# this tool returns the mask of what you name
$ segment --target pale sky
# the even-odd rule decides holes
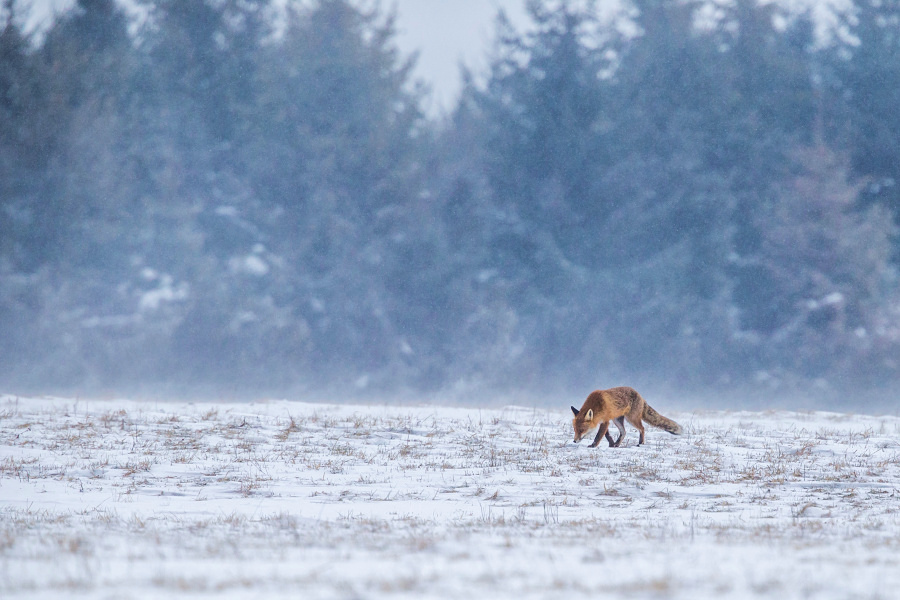
[[[477,73],[484,71],[494,31],[494,18],[501,7],[520,30],[527,27],[528,21],[523,0],[381,0],[381,6],[386,9],[396,5],[398,12],[398,46],[403,53],[420,52],[415,75],[430,85],[433,94],[425,109],[433,115],[452,108],[458,96],[461,84],[459,66],[461,62]],[[834,9],[846,8],[851,0],[781,0],[782,4],[796,8],[811,7],[821,27],[833,27],[836,23],[831,13]],[[32,12],[29,28],[48,23],[53,13],[71,6],[75,0],[31,0]],[[620,0],[599,0],[598,9],[603,10],[618,5]],[[726,2],[730,0],[713,0],[713,4],[717,2]]]
[[[398,26],[397,45],[404,54],[420,52],[415,75],[430,85],[433,94],[426,110],[435,114],[453,107],[460,90],[460,61],[476,71],[486,67],[486,58],[493,36],[495,15],[503,8],[517,26],[524,26],[527,21],[523,0],[382,0],[382,6],[386,9],[396,4],[398,12]],[[54,11],[60,11],[74,4],[74,0],[31,0],[33,8],[29,28],[48,24]]]
[[[501,7],[519,28],[528,23],[523,0],[395,0],[398,12],[398,46],[405,52],[419,51],[416,75],[432,87],[431,106],[426,107],[431,113],[452,108],[460,90],[460,62],[477,72],[487,67],[486,58],[493,38],[495,17]]]

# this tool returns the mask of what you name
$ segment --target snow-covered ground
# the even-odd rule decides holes
[[[0,397],[0,596],[4,598],[150,598],[173,597],[258,598],[587,598],[609,593],[631,598],[896,598],[900,587],[900,418],[788,412],[673,412],[660,401],[653,407],[683,423],[686,435],[678,437],[648,427],[646,446],[636,448],[637,434],[631,426],[622,449],[572,444],[569,408],[551,410],[323,405],[279,401],[248,404],[187,404]]]

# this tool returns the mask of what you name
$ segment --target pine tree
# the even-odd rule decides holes
[[[558,247],[565,259],[581,264],[595,264],[599,239],[594,235],[610,212],[607,201],[597,186],[599,167],[610,154],[603,132],[609,127],[603,78],[612,66],[608,52],[615,43],[598,24],[593,4],[583,8],[565,2],[555,11],[540,2],[528,2],[528,9],[535,29],[519,35],[501,13],[498,21],[497,46],[486,88],[474,96],[486,130],[486,174],[498,205],[522,222],[518,233],[511,231],[498,242],[510,268],[541,269],[535,260],[542,251],[537,247],[533,228],[538,226],[551,236],[550,242]]]
[[[0,258],[9,268],[31,272],[51,258],[53,253],[46,247],[55,237],[60,224],[53,211],[53,198],[48,196],[46,170],[59,132],[50,110],[49,74],[33,50],[31,39],[23,33],[19,21],[19,4],[14,0],[5,0],[2,13],[4,21],[0,37]]]
[[[856,175],[869,178],[870,184],[864,191],[864,199],[869,202],[877,202],[889,208],[896,222],[900,225],[900,117],[896,108],[900,103],[900,3],[895,0],[860,0],[855,2],[852,17],[845,25],[856,43],[837,46],[828,57],[828,64],[834,71],[835,85],[832,91],[837,104],[844,107],[836,113],[847,128],[839,127],[837,133],[852,149],[852,168]],[[895,245],[895,261],[900,255],[900,245]]]
[[[884,372],[885,349],[900,343],[895,326],[889,326],[892,308],[900,299],[896,273],[890,263],[891,239],[897,233],[884,206],[859,207],[857,200],[862,184],[853,182],[848,160],[822,144],[797,148],[791,155],[796,174],[779,184],[769,202],[754,215],[763,237],[759,252],[752,259],[757,275],[753,292],[759,299],[744,320],[759,341],[759,351],[769,365],[779,365],[780,372],[807,377],[824,377],[834,381],[841,378],[862,378]]]

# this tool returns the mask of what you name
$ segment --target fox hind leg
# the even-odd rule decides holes
[[[639,441],[638,446],[643,445],[645,441],[645,430],[642,421],[642,409],[640,410],[633,410],[626,415],[627,419],[639,432]]]
[[[619,433],[617,440],[613,443],[611,436],[607,432],[607,438],[611,447],[619,447],[625,436],[626,431],[624,426],[625,418],[624,416],[615,419],[613,423],[617,426]]]

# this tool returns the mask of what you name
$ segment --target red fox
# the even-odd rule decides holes
[[[681,435],[684,431],[678,423],[661,415],[648,405],[639,393],[631,387],[616,387],[606,390],[596,390],[587,397],[580,411],[573,406],[571,408],[575,416],[573,420],[574,442],[578,443],[590,431],[599,426],[596,436],[590,447],[597,447],[601,439],[605,436],[611,447],[618,447],[625,436],[625,418],[638,429],[640,436],[638,447],[645,442],[645,433],[642,421],[676,435]],[[614,443],[609,432],[610,420],[616,425],[619,431],[619,438]]]

